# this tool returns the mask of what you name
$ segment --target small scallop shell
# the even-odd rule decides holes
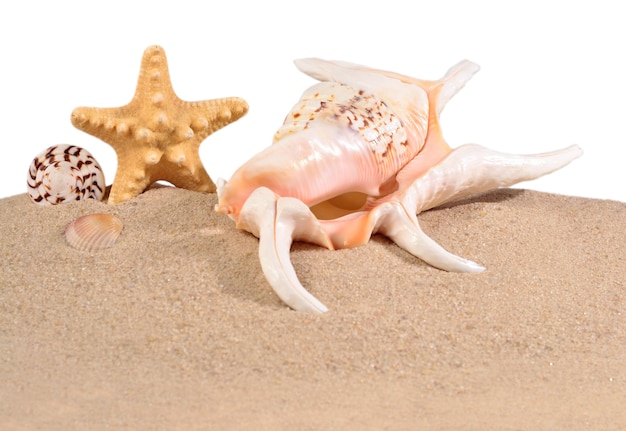
[[[51,205],[88,198],[101,200],[104,194],[105,186],[104,175],[100,166],[93,156],[83,148],[70,145],[57,145],[48,148],[36,156],[31,163],[27,180],[27,190],[32,201],[39,205]]]
[[[123,228],[123,223],[117,216],[109,214],[98,213],[79,217],[68,225],[65,230],[65,237],[69,245],[79,250],[86,251],[95,251],[104,249],[112,246],[120,235]]]

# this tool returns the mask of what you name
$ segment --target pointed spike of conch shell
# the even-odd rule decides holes
[[[323,313],[328,310],[321,302],[307,291],[299,281],[289,257],[290,247],[294,239],[307,241],[328,247],[332,246],[321,230],[318,222],[306,205],[296,199],[290,198],[280,198],[267,188],[261,187],[254,191],[245,204],[240,215],[238,226],[252,233],[259,238],[259,252],[260,262],[264,275],[275,292],[288,306],[298,311],[306,311],[316,313]]]
[[[474,144],[466,144],[454,150],[442,161],[431,169],[398,196],[394,203],[385,203],[375,210],[381,219],[377,222],[380,227],[378,231],[393,240],[397,245],[430,264],[443,270],[465,272],[480,272],[485,269],[476,263],[451,254],[426,235],[419,226],[416,214],[449,201],[483,191],[510,185],[542,176],[564,166],[581,155],[583,151],[577,146],[571,146],[554,152],[530,155],[518,155],[499,152]]]
[[[82,216],[68,224],[65,230],[65,237],[68,244],[74,248],[84,251],[95,251],[105,249],[113,245],[120,235],[123,229],[123,222],[116,216],[111,214],[97,213]]]
[[[414,211],[408,209],[400,202],[382,204],[376,211],[380,214],[381,220],[377,222],[380,224],[379,233],[383,234],[392,240],[400,247],[429,264],[440,269],[457,272],[466,272],[471,273],[485,271],[484,267],[474,262],[455,255],[446,250],[422,231]]]
[[[416,213],[474,194],[501,187],[508,187],[523,181],[535,179],[555,171],[565,166],[583,154],[582,150],[578,145],[574,145],[555,151],[537,154],[510,154],[497,151],[475,144],[465,144],[455,149],[440,162],[420,178],[412,183],[403,196],[399,198],[405,205]]]

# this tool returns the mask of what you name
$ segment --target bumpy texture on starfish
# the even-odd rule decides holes
[[[108,203],[119,203],[130,199],[141,193],[151,184],[159,180],[167,181],[178,187],[201,192],[215,192],[215,185],[202,165],[198,152],[199,146],[204,139],[217,130],[237,120],[247,113],[249,105],[242,99],[233,97],[195,102],[181,101],[173,91],[164,50],[158,46],[151,46],[144,52],[136,92],[130,104],[117,108],[76,108],[71,115],[72,124],[79,129],[103,140],[115,149],[118,160],[117,172],[110,192]]]

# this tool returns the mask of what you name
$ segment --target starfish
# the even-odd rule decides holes
[[[75,127],[100,139],[112,146],[116,152],[119,166],[107,202],[112,204],[126,201],[140,194],[150,185],[160,179],[179,187],[195,191],[214,193],[217,188],[204,168],[199,156],[199,146],[204,139],[217,130],[241,118],[248,110],[248,105],[244,100],[236,97],[190,102],[179,99],[173,89],[164,50],[158,46],[151,46],[144,51],[137,87],[133,99],[127,105],[117,108],[77,108],[72,112],[71,121]]]

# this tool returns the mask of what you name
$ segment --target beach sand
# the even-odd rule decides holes
[[[216,196],[160,186],[118,206],[89,201],[43,208],[32,204],[26,194],[0,199],[0,430],[626,430],[626,203],[554,195],[519,189],[498,190],[419,215],[423,230],[450,251],[487,266],[481,274],[448,273],[429,266],[379,235],[356,249],[333,251],[301,243],[293,244],[291,259],[303,285],[330,309],[324,316],[291,311],[276,297],[262,274],[258,258],[258,240],[213,211]],[[65,245],[64,226],[80,215],[96,212],[114,213],[126,223],[123,234],[112,248],[90,254]]]

